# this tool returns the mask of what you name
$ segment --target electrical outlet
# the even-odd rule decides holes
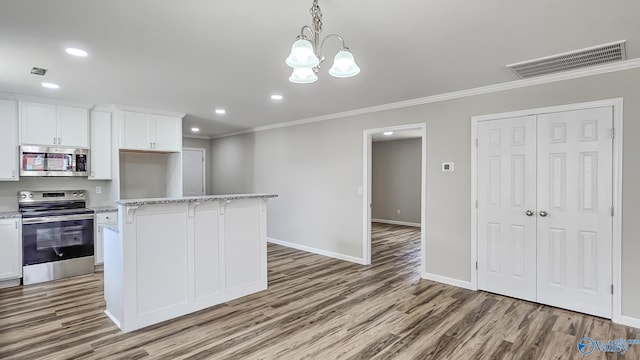
[[[401,213],[400,209],[397,209],[396,212],[397,216],[398,215]]]
[[[95,189],[96,194],[101,194],[101,186],[96,186]]]

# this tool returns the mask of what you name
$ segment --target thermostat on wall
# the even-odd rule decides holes
[[[454,170],[454,162],[443,162],[442,165],[442,172],[453,172]]]

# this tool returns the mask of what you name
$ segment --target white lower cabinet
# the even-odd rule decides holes
[[[22,276],[22,257],[21,234],[21,219],[17,218],[12,218],[8,219],[0,219],[0,282],[8,280],[20,279]]]
[[[97,213],[95,217],[94,228],[94,257],[95,265],[99,265],[103,264],[104,260],[104,234],[103,229],[101,225],[108,224],[117,224],[117,211],[113,211],[111,212]]]

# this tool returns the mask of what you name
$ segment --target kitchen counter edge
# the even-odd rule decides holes
[[[263,194],[260,193],[256,194],[237,194],[219,195],[197,196],[187,197],[165,198],[132,199],[122,200],[116,201],[116,204],[126,206],[132,206],[155,205],[184,203],[195,202],[220,201],[250,199],[260,198],[265,199],[278,197],[278,194]]]
[[[21,218],[22,216],[22,214],[20,212],[16,211],[3,211],[1,212],[0,213],[0,219],[8,219]]]

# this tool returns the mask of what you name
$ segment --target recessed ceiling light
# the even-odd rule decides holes
[[[221,115],[226,113],[226,110],[224,109],[216,109],[215,112],[216,114],[220,114]]]
[[[69,54],[73,56],[80,57],[85,57],[89,54],[84,50],[76,48],[66,48],[65,51]]]
[[[43,81],[42,86],[49,89],[59,89],[60,86],[58,84],[46,82],[44,82]]]
[[[271,99],[274,100],[282,100],[283,98],[283,96],[278,94],[273,94],[275,95],[271,95]]]
[[[393,134],[393,131],[387,131],[382,133],[384,134],[382,135],[389,136]]]
[[[198,132],[201,130],[197,127],[192,127],[191,130],[193,132]]]

